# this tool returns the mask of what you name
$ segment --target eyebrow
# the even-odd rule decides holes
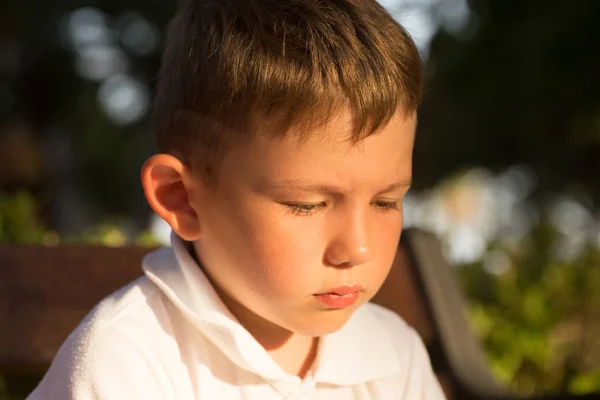
[[[412,180],[413,179],[409,178],[402,181],[395,182],[389,185],[377,194],[387,193],[398,189],[408,188],[407,189],[411,187],[412,183]]]
[[[293,190],[299,190],[309,192],[329,193],[334,194],[345,192],[339,187],[323,182],[316,182],[304,180],[291,179],[280,181],[273,185],[274,189]],[[412,181],[410,178],[404,180],[395,182],[390,184],[376,194],[381,194],[404,188],[410,188]]]

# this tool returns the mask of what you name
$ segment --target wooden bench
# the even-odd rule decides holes
[[[0,373],[8,376],[9,382],[19,382],[17,391],[28,393],[40,379],[60,345],[89,310],[105,296],[141,275],[140,259],[150,250],[130,247],[112,248],[78,245],[63,245],[56,247],[22,245],[0,246]],[[374,301],[398,313],[420,333],[428,348],[435,371],[449,399],[469,400],[490,399],[517,399],[511,393],[492,379],[480,348],[465,318],[465,306],[452,268],[444,257],[439,241],[433,234],[411,229],[404,232],[391,273]],[[555,399],[584,399],[600,398],[595,396],[569,396],[551,397]]]

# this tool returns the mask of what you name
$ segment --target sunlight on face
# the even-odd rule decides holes
[[[309,139],[301,144],[291,134],[282,139],[257,138],[231,151],[221,165],[218,186],[214,191],[204,190],[192,205],[198,214],[201,226],[201,239],[194,245],[207,274],[219,289],[226,304],[241,321],[257,317],[290,331],[309,336],[320,336],[338,330],[357,307],[371,299],[385,280],[394,258],[402,225],[402,198],[410,186],[415,117],[406,118],[399,112],[382,131],[353,146],[345,141],[349,125],[348,117],[339,117],[313,133]],[[315,294],[329,293],[340,286],[360,286],[356,301],[350,306],[335,307],[325,304]]]

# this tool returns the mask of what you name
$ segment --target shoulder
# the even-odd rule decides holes
[[[161,306],[160,292],[146,277],[141,277],[102,300],[84,319],[65,341],[54,358],[50,367],[37,389],[31,394],[32,399],[42,398],[47,399],[120,398],[130,395],[136,397],[151,390],[156,393],[147,398],[155,399],[158,393],[165,393],[168,389],[169,385],[154,354],[158,335],[167,335],[161,332],[160,310]]]
[[[445,398],[431,365],[430,359],[424,343],[419,334],[400,317],[392,311],[375,304],[369,303],[363,307],[363,312],[369,315],[372,320],[372,334],[380,340],[387,340],[395,350],[395,354],[401,365],[400,372],[393,381],[402,388],[404,394],[402,398],[411,399],[415,398],[431,400],[441,400]]]
[[[77,347],[72,351],[81,353],[81,359],[90,359],[86,354],[94,354],[93,350],[100,348],[106,353],[113,351],[121,351],[120,347],[126,346],[125,350],[131,352],[136,351],[146,357],[162,358],[162,354],[175,350],[177,346],[174,337],[174,329],[173,322],[178,318],[173,314],[176,312],[164,294],[154,283],[144,276],[139,278],[105,298],[91,311],[74,331],[69,339]]]
[[[97,330],[110,329],[119,330],[122,325],[129,325],[132,318],[138,320],[147,316],[154,311],[155,308],[160,307],[161,300],[161,291],[147,277],[143,276],[112,293],[95,306],[84,319],[78,328],[87,333],[92,333]]]
[[[392,329],[405,329],[409,327],[403,319],[399,315],[392,311],[386,308],[374,303],[368,302],[360,309],[370,314],[379,320],[379,322],[384,324]]]
[[[411,365],[425,363],[429,364],[429,358],[428,353],[421,337],[414,328],[407,324],[399,315],[392,311],[379,305],[372,303],[367,303],[360,311],[363,315],[360,316],[364,323],[370,322],[370,335],[380,341],[389,343],[399,358],[403,363]]]
[[[68,339],[81,345],[92,346],[105,340],[107,336],[118,336],[127,340],[136,341],[161,328],[161,319],[165,319],[164,314],[164,299],[160,290],[147,277],[140,277],[129,284],[112,293],[101,301],[89,312],[72,333]]]
[[[377,330],[388,338],[392,339],[393,341],[402,340],[418,335],[415,330],[404,321],[399,315],[392,311],[379,305],[372,303],[367,303],[356,313],[361,313],[360,317],[364,319],[371,319],[376,325]]]

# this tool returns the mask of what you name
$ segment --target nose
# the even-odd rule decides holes
[[[369,243],[369,238],[367,222],[363,216],[357,215],[350,219],[346,218],[344,223],[338,224],[337,234],[331,240],[325,254],[325,261],[327,265],[338,267],[349,267],[364,264],[370,261],[373,256],[371,247]]]

